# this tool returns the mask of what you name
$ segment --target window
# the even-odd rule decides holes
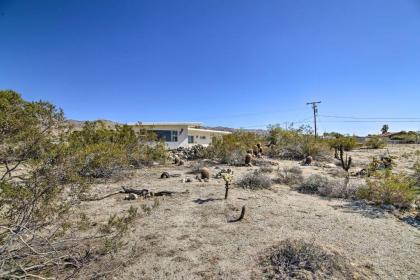
[[[206,138],[206,136],[200,136],[200,139],[205,140]]]
[[[178,142],[178,131],[162,130],[156,130],[152,131],[154,132],[159,140],[162,140],[166,142]]]
[[[188,143],[190,144],[194,143],[194,136],[188,136]]]
[[[178,131],[172,131],[172,137],[171,135],[172,139],[171,138],[172,142],[178,142]]]

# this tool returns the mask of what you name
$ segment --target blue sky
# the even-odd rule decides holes
[[[388,123],[392,130],[420,130],[420,0],[350,0],[346,1],[314,0],[206,0],[94,1],[0,0],[0,88],[17,90],[28,100],[47,100],[63,108],[68,118],[83,120],[100,118],[124,122],[147,121],[201,121],[208,125],[221,125],[235,127],[263,128],[268,124],[290,122],[311,123],[312,110],[305,102],[322,100],[319,109],[319,132],[330,131],[363,134],[377,132],[384,123]]]

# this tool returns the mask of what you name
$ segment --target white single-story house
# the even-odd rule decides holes
[[[140,122],[132,126],[136,130],[145,129],[153,131],[157,136],[160,139],[164,140],[169,149],[176,149],[180,147],[189,147],[200,144],[200,145],[207,146],[212,142],[212,138],[216,136],[221,136],[226,134],[230,134],[230,132],[213,130],[205,129],[202,128],[202,123],[196,122],[152,122],[148,123],[144,122]]]

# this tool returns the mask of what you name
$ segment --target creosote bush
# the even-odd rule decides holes
[[[106,129],[94,129],[94,125],[89,125],[80,132],[70,134],[63,112],[50,103],[42,101],[30,102],[23,100],[19,94],[13,91],[0,91],[0,224],[0,279],[34,279],[83,277],[84,270],[93,266],[92,261],[99,261],[99,256],[95,254],[99,242],[108,240],[115,244],[120,243],[125,223],[131,221],[134,214],[127,219],[119,220],[115,217],[111,223],[118,232],[102,235],[92,232],[86,233],[81,231],[89,227],[87,216],[77,206],[80,201],[80,195],[88,189],[91,183],[85,176],[103,176],[108,173],[107,168],[119,167],[127,163],[125,137],[118,139],[114,138],[117,134]],[[77,228],[77,232],[69,232],[73,228]]]
[[[298,129],[293,129],[285,130],[279,127],[273,126],[269,128],[269,134],[268,139],[270,146],[268,153],[271,157],[276,158],[296,160],[302,160],[309,156],[317,160],[323,160],[327,158],[329,154],[329,148],[327,142],[321,139],[315,139],[310,128],[304,126]]]
[[[385,147],[386,145],[386,144],[382,138],[380,136],[376,135],[371,137],[365,142],[365,146],[371,149],[380,149]]]
[[[365,199],[380,204],[384,204],[393,205],[400,208],[409,208],[415,201],[418,190],[416,187],[416,181],[415,179],[404,174],[394,174],[389,171],[381,173],[377,173],[376,177],[367,180],[367,185],[359,189],[356,196],[361,199]]]
[[[220,137],[213,137],[212,142],[207,149],[207,154],[210,158],[218,160],[222,163],[226,163],[230,164],[239,165],[244,163],[245,156],[248,150],[252,150],[254,146],[262,141],[262,137],[255,133],[242,131],[238,131],[231,134],[227,134]]]
[[[155,161],[164,162],[166,158],[166,149],[164,143],[157,141],[155,135],[151,132],[143,130],[136,133],[131,126],[125,125],[121,126],[117,125],[114,129],[108,128],[104,122],[97,121],[95,122],[86,122],[82,130],[72,132],[69,138],[68,145],[68,149],[75,157],[75,161],[78,166],[78,170],[81,176],[96,178],[110,178],[121,170],[130,166],[139,167],[150,164]]]
[[[272,185],[272,180],[269,175],[266,174],[259,171],[260,170],[255,170],[254,172],[246,174],[239,180],[238,185],[243,188],[246,189],[256,190],[257,189],[266,189],[271,187]]]
[[[328,143],[331,148],[337,150],[343,147],[344,151],[350,151],[357,147],[358,145],[356,138],[354,137],[339,135],[337,135],[336,138],[331,139],[327,140]]]

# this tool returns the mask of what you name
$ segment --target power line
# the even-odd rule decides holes
[[[383,122],[392,123],[420,123],[420,120],[346,120],[328,121],[321,120],[318,122],[327,123],[385,123]]]
[[[319,115],[320,117],[329,118],[345,119],[364,120],[380,120],[384,121],[389,120],[420,120],[420,117],[361,117],[345,116],[327,115]]]

